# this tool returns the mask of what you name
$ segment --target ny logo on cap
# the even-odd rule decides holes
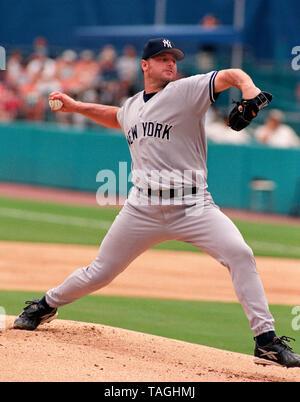
[[[171,42],[169,40],[165,39],[164,38],[163,43],[164,47],[172,48]]]

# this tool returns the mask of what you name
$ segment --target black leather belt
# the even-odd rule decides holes
[[[195,194],[199,191],[197,187],[184,188],[172,189],[161,189],[153,190],[150,188],[146,189],[142,189],[138,187],[137,188],[138,190],[144,194],[150,197],[151,196],[155,196],[166,199],[171,198],[177,197],[178,196],[183,197],[181,196]]]

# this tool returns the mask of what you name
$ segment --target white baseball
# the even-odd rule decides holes
[[[58,99],[52,100],[53,99],[49,100],[49,105],[52,111],[56,111],[62,108],[63,104],[64,103],[60,100]]]

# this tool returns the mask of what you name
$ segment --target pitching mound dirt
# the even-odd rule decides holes
[[[36,381],[107,382],[222,382],[226,381],[247,382],[267,382],[300,381],[300,369],[287,369],[279,367],[266,367],[254,365],[252,356],[219,350],[198,345],[101,325],[60,320],[56,320],[39,328],[35,331],[26,331],[16,330],[12,328],[14,317],[8,317],[7,328],[5,332],[0,333],[0,381],[8,381],[29,382]]]

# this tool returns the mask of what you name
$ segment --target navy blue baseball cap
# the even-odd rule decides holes
[[[173,42],[168,39],[164,38],[157,38],[153,39],[150,39],[145,45],[143,50],[142,59],[146,60],[152,57],[159,55],[160,53],[167,52],[174,54],[177,60],[182,60],[184,57],[184,53],[180,49],[176,48]]]

